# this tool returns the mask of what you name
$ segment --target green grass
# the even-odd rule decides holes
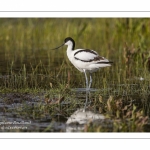
[[[33,112],[24,110],[29,109],[27,104],[22,111],[14,110],[21,116],[30,116],[31,118],[42,117],[46,113],[53,117],[58,113],[58,109],[63,114],[64,118],[68,117],[76,109],[84,106],[84,100],[80,107],[76,102],[76,96],[71,91],[72,88],[81,88],[85,87],[85,82],[84,75],[77,70],[69,61],[66,55],[66,46],[56,51],[50,49],[60,45],[66,37],[70,36],[76,41],[76,48],[87,48],[96,50],[100,55],[105,57],[114,62],[111,67],[101,69],[96,73],[93,74],[93,82],[92,87],[98,89],[98,92],[93,95],[91,107],[96,111],[103,110],[102,113],[114,120],[114,127],[113,131],[128,132],[143,131],[143,128],[137,123],[140,119],[150,115],[149,94],[149,87],[150,77],[148,61],[150,54],[149,50],[150,46],[149,38],[150,32],[149,23],[150,25],[150,19],[146,18],[0,18],[0,89],[1,93],[27,93],[42,93],[46,97],[59,99],[64,96],[64,101],[69,101],[69,105],[62,106],[58,104],[51,105],[51,104],[44,105],[40,103],[32,110]],[[115,107],[119,99],[122,103],[121,110]],[[87,131],[103,131],[100,127],[92,129],[88,129]],[[131,104],[131,107],[125,114],[121,111],[126,108],[126,107]],[[112,104],[108,107],[108,101],[111,96],[113,99]],[[131,119],[127,116],[127,112],[132,112]],[[104,102],[99,102],[99,97],[103,98]],[[133,114],[139,116],[134,118]],[[141,76],[145,80],[140,80]],[[129,122],[132,122],[130,127]],[[36,113],[38,109],[40,112]],[[110,112],[110,106],[112,109]]]

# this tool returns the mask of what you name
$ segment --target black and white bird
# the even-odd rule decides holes
[[[58,47],[57,47],[53,49],[57,49],[65,45],[68,45],[67,50],[67,54],[68,58],[70,61],[79,71],[84,72],[86,81],[86,90],[90,90],[90,89],[92,82],[92,73],[98,70],[99,68],[111,66],[111,64],[112,62],[105,58],[100,56],[99,55],[96,51],[88,49],[75,49],[75,42],[71,37],[67,37],[66,39],[65,37],[64,43]],[[90,80],[88,84],[88,82],[87,73],[91,74],[90,75]]]

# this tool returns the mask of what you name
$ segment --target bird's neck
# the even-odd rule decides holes
[[[73,51],[74,50],[74,46],[75,45],[72,44],[68,45],[67,50],[68,51]]]
[[[73,50],[73,45],[68,45],[67,50],[67,55],[70,61],[71,61],[72,56],[73,52],[72,54]]]

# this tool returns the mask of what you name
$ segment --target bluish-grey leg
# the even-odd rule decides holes
[[[89,91],[86,91],[86,98],[85,105],[83,111],[84,113],[88,102],[88,97]]]
[[[90,89],[92,82],[92,74],[90,72],[90,76],[89,89]]]
[[[85,74],[86,84],[86,89],[89,89],[88,84],[88,80],[87,75],[85,69],[83,70]]]

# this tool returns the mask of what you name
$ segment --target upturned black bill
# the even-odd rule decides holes
[[[64,42],[63,44],[55,48],[49,50],[54,50],[59,48],[63,46],[64,46]]]

